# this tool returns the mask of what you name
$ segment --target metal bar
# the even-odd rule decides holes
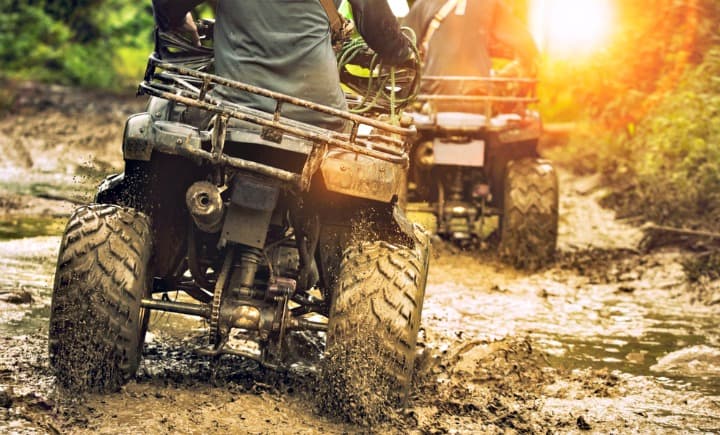
[[[220,115],[216,117],[212,137],[212,148],[211,153],[213,162],[219,162],[223,155],[224,148],[227,129],[227,123],[228,119],[225,115]]]
[[[199,95],[199,100],[204,100],[207,93],[209,89],[210,82],[206,79],[203,79],[203,83]]]
[[[413,135],[412,129],[403,128],[369,118],[354,114],[345,111],[287,95],[233,80],[168,63],[159,62],[154,66],[171,71],[175,71],[181,74],[201,79],[208,78],[212,81],[218,84],[263,96],[277,100],[288,102],[294,105],[306,108],[375,127],[389,132],[401,135]]]
[[[300,180],[300,175],[287,171],[262,164],[238,158],[231,157],[224,154],[219,157],[218,163],[233,167],[239,169],[253,172],[282,180],[288,182],[298,184]],[[189,157],[194,157],[213,161],[213,155],[209,152],[183,144],[173,145],[167,145],[158,143],[153,146],[158,151],[182,155]]]
[[[534,103],[539,102],[539,98],[523,97],[509,97],[487,96],[450,95],[439,95],[421,94],[417,96],[417,100],[448,101],[458,101],[481,102],[496,102],[519,103]]]
[[[286,125],[282,121],[278,122],[261,118],[257,116],[245,113],[239,110],[223,107],[164,91],[159,91],[146,84],[140,85],[151,95],[193,106],[215,113],[222,114],[238,119],[264,126],[278,129],[299,137],[305,138],[317,143],[328,144],[354,152],[366,155],[397,164],[405,164],[408,158],[407,153],[403,150],[398,150],[394,153],[379,151],[361,146],[350,144],[345,141],[326,135],[322,135],[315,132],[310,132],[297,127]]]
[[[161,300],[142,298],[141,303],[142,307],[155,310],[171,312],[181,314],[191,315],[208,318],[210,314],[210,307],[206,305],[182,302],[160,301]]]
[[[298,319],[291,318],[288,322],[287,330],[300,330],[323,331],[327,331],[328,327],[328,324],[323,322],[318,322],[302,318]]]
[[[359,124],[355,122],[352,126],[350,136],[350,142],[353,143],[356,141],[358,135],[359,129]]]
[[[283,101],[279,100],[276,103],[276,107],[273,116],[273,121],[278,122],[280,121],[280,114],[282,109]]]
[[[538,79],[524,78],[494,77],[470,76],[423,76],[422,81],[454,81],[477,82],[490,83],[494,82],[501,83],[522,83],[533,84],[538,83]]]
[[[170,84],[155,82],[150,83],[144,82],[139,85],[145,93],[155,96],[160,96],[158,92],[167,92],[177,97],[189,98],[198,102],[203,101],[211,104],[215,107],[220,107],[223,103],[227,104],[227,101],[216,99],[204,99],[199,96],[192,95],[193,89],[189,91],[185,90],[190,96],[184,96]],[[288,119],[280,120],[279,113],[276,106],[276,110],[272,117],[268,115],[267,120],[272,120],[276,122],[283,122],[287,124],[292,128],[294,123],[298,126],[302,125],[303,131],[309,131],[314,130],[321,137],[333,137],[346,142],[351,141],[348,134],[311,125]],[[394,155],[401,155],[405,143],[402,139],[385,135],[383,141],[391,145],[395,145],[398,149],[389,149],[388,152]],[[164,79],[178,81],[178,77],[163,73],[159,73],[154,76]],[[356,143],[372,148],[375,145],[366,141],[363,135]],[[228,116],[231,112],[230,109],[224,112],[214,111],[216,113],[224,113]],[[199,104],[188,103],[196,107],[205,108]],[[247,116],[256,116],[260,119],[264,119],[251,112]],[[414,135],[416,131],[412,128],[408,130]],[[265,112],[254,111],[262,115],[266,115]],[[253,110],[239,105],[246,110]],[[309,138],[307,134],[301,137]],[[247,122],[254,122],[252,119]]]

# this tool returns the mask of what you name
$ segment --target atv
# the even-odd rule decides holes
[[[173,34],[157,33],[156,51],[149,58],[145,80],[139,85],[139,94],[150,96],[146,111],[128,118],[123,137],[124,172],[107,178],[99,188],[94,203],[77,208],[69,220],[60,247],[53,290],[49,332],[50,363],[62,388],[83,391],[112,391],[134,376],[140,363],[150,312],[157,311],[196,316],[207,321],[207,341],[195,351],[210,357],[231,354],[255,360],[270,368],[284,368],[293,362],[287,348],[288,336],[299,331],[320,331],[326,338],[327,379],[352,368],[351,355],[359,355],[379,375],[378,396],[397,403],[407,395],[412,375],[429,261],[428,237],[420,227],[407,220],[397,203],[403,192],[414,129],[339,110],[211,74],[212,48],[182,43]],[[282,108],[290,104],[344,119],[351,127],[348,132],[333,131],[283,117]],[[213,97],[212,88],[219,84],[275,100],[275,113],[267,113]],[[189,108],[208,115],[205,128],[186,121]],[[171,301],[166,294],[177,291],[188,297]]]
[[[474,246],[499,236],[499,253],[501,258],[519,268],[536,269],[552,258],[556,247],[558,224],[558,179],[551,162],[540,158],[537,150],[542,125],[539,115],[527,107],[538,100],[534,96],[535,80],[526,78],[479,77],[423,77],[423,85],[442,84],[462,80],[465,86],[483,90],[477,95],[440,95],[422,94],[418,96],[418,109],[412,115],[419,133],[412,154],[408,183],[407,216],[421,223],[432,233],[465,247]],[[494,229],[488,224],[495,215],[498,223]]]

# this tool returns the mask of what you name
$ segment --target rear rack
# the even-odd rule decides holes
[[[304,190],[309,185],[309,178],[313,173],[306,173],[309,166],[314,166],[312,172],[317,169],[319,154],[329,146],[368,156],[399,165],[407,166],[409,143],[416,133],[415,127],[405,128],[291,96],[163,61],[153,54],[149,60],[145,79],[139,86],[138,93],[158,97],[201,109],[216,114],[212,137],[212,150],[208,151],[178,143],[175,150],[195,157],[209,160],[216,163],[256,172],[293,182],[298,181]],[[314,144],[301,178],[297,174],[255,162],[227,156],[223,152],[228,121],[231,117],[262,127],[261,137],[265,140],[280,143],[284,134],[307,140]],[[284,104],[294,105],[349,121],[351,125],[349,133],[331,130],[283,117],[281,113]],[[274,99],[276,103],[274,113],[267,113],[211,96],[209,92],[215,84]],[[371,127],[374,131],[368,135],[360,135],[360,125]]]
[[[482,113],[485,115],[488,125],[493,114],[493,103],[514,103],[525,106],[539,102],[535,94],[535,86],[538,82],[536,79],[524,78],[488,77],[470,76],[424,76],[422,79],[423,83],[461,82],[475,84],[478,88],[482,88],[486,91],[487,95],[445,95],[423,94],[418,95],[417,101],[422,102],[474,103],[482,103]],[[527,89],[528,96],[499,96],[494,94],[495,87],[499,84],[505,85],[510,84],[515,84],[523,86]]]

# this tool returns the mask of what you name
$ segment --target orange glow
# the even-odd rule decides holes
[[[532,32],[541,50],[552,57],[567,57],[590,54],[608,42],[613,23],[613,6],[611,0],[531,0],[531,26]]]

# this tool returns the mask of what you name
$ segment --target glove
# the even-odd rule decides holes
[[[197,47],[201,46],[200,38],[199,34],[198,29],[191,13],[187,12],[184,22],[178,27],[172,30],[175,30],[187,33],[191,40],[193,44]]]

